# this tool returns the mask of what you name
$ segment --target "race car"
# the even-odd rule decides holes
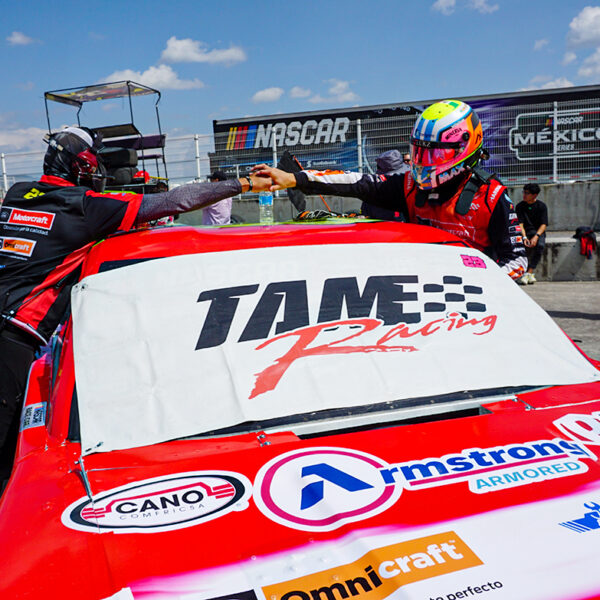
[[[115,235],[95,245],[87,255],[79,282],[72,289],[71,318],[30,372],[14,470],[0,501],[0,598],[39,600],[205,600],[564,599],[600,598],[600,363],[585,356],[554,322],[488,257],[441,230],[416,225],[338,219],[327,222],[215,228],[165,227]]]

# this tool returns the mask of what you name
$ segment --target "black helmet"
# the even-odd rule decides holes
[[[98,191],[102,191],[106,182],[105,170],[97,155],[97,151],[101,146],[101,135],[91,129],[83,127],[67,127],[57,133],[46,136],[45,141],[50,145],[44,157],[43,171],[45,175],[57,176],[67,180],[77,185],[88,187]]]

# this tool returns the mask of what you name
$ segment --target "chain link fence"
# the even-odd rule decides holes
[[[363,172],[375,172],[375,159],[381,152],[394,148],[406,153],[416,112],[424,107],[413,107],[412,111],[398,110],[398,114],[357,119],[341,118],[319,118],[309,114],[269,121],[260,118],[243,120],[219,133],[167,138],[165,153],[170,187],[192,181],[202,181],[216,168],[224,170],[232,177],[245,175],[252,166],[261,162],[277,163],[284,150],[291,151],[303,168],[322,169],[330,168]],[[498,174],[507,185],[516,186],[526,182],[551,183],[600,180],[600,98],[594,96],[584,99],[530,103],[479,101],[471,103],[481,118],[484,132],[484,145],[491,155],[484,167]],[[18,180],[38,180],[41,174],[44,152],[42,147],[39,152],[0,153],[0,197],[4,196],[5,190]]]

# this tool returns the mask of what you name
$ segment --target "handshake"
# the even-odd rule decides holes
[[[260,164],[252,168],[249,176],[243,177],[239,179],[242,186],[242,192],[252,192],[275,191],[295,187],[296,185],[296,179],[294,174],[282,170],[265,164]]]

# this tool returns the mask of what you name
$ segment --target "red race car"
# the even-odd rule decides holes
[[[92,247],[72,296],[72,316],[47,353],[34,363],[29,379],[14,470],[0,502],[1,561],[0,598],[39,600],[360,600],[551,599],[600,598],[600,364],[586,357],[533,301],[488,258],[445,232],[420,226],[366,221],[207,229],[172,227],[116,235]]]

